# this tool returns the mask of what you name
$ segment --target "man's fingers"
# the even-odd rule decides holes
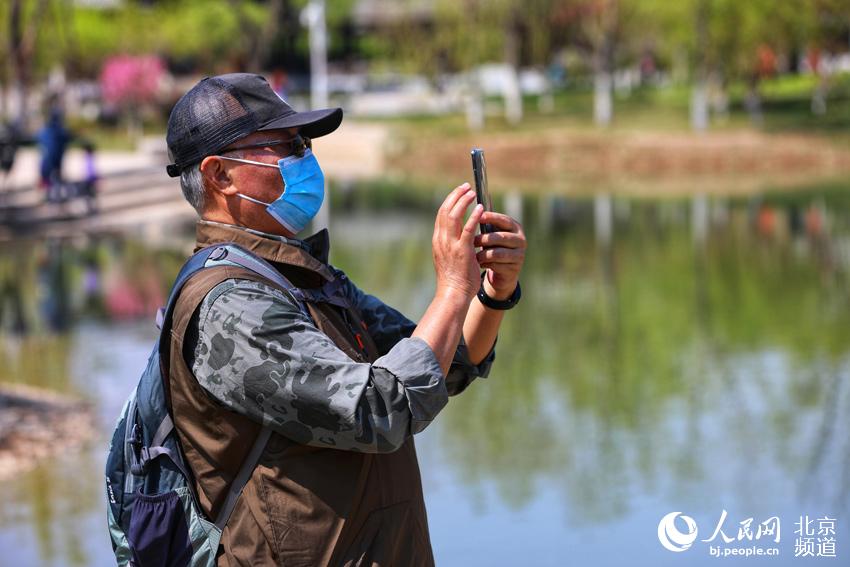
[[[465,215],[468,208],[475,198],[475,193],[472,191],[462,194],[457,200],[448,214],[448,218],[456,223],[460,223]]]
[[[480,251],[476,254],[479,264],[511,264],[521,262],[524,257],[524,251],[518,249],[500,248],[488,248]]]
[[[483,205],[479,204],[475,206],[475,207],[464,225],[461,239],[469,241],[474,239],[477,225],[479,224],[483,211]]]
[[[477,235],[474,242],[475,247],[494,247],[517,248],[525,248],[527,244],[526,240],[519,234],[511,232],[494,232]],[[482,217],[482,222],[484,222]]]
[[[519,223],[510,216],[500,213],[492,211],[484,212],[481,223],[490,224],[497,228],[501,229],[508,232],[521,232],[521,227]]]
[[[452,209],[460,197],[467,193],[470,189],[469,183],[464,183],[453,190],[446,198],[439,209],[438,214],[448,214]]]

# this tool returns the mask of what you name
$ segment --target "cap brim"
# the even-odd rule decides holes
[[[341,123],[343,116],[343,112],[341,108],[330,108],[304,112],[297,112],[274,120],[258,129],[258,131],[275,129],[292,128],[296,127],[300,129],[300,133],[305,136],[311,138],[317,138],[331,133],[337,129]]]

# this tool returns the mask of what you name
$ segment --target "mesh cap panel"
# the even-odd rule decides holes
[[[207,156],[216,154],[232,143],[256,131],[296,128],[306,136],[313,138],[325,135],[335,130],[342,120],[342,108],[321,109],[307,112],[296,112],[272,90],[266,79],[259,75],[247,73],[232,73],[204,79],[191,89],[177,102],[170,115],[166,139],[170,157],[173,162],[167,166],[168,175],[178,177],[183,169],[200,161]]]
[[[170,156],[174,163],[180,170],[189,165],[199,162],[205,157],[216,153],[233,142],[257,130],[258,126],[256,119],[247,109],[230,85],[222,81],[213,78],[202,81],[180,99],[173,109],[169,119],[167,141]]]

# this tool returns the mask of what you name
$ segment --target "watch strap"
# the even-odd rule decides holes
[[[497,300],[487,295],[484,286],[484,279],[486,276],[486,271],[482,273],[482,282],[477,295],[480,302],[485,306],[491,309],[498,310],[508,310],[514,307],[519,301],[521,297],[521,287],[518,280],[515,290],[507,300]]]

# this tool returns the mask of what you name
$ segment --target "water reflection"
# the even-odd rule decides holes
[[[523,306],[508,317],[500,337],[499,362],[488,383],[453,401],[431,432],[447,467],[481,506],[487,493],[508,506],[501,514],[513,514],[535,504],[554,487],[572,516],[572,530],[615,524],[634,515],[635,502],[653,499],[659,507],[656,519],[671,509],[690,508],[716,518],[722,505],[752,514],[799,514],[813,508],[835,515],[847,511],[850,480],[850,442],[841,434],[848,422],[848,306],[846,268],[847,208],[827,206],[833,196],[802,196],[732,201],[697,197],[691,202],[627,203],[602,196],[590,202],[547,201],[527,225],[531,241]],[[629,542],[654,524],[630,525]]]
[[[113,235],[109,236],[15,241],[0,243],[0,331],[10,336],[66,334],[75,322],[89,318],[104,320],[127,320],[146,317],[162,303],[173,275],[182,262],[186,251],[191,248],[188,236],[177,242],[175,249],[153,252],[137,241]]]
[[[739,516],[818,513],[846,518],[850,480],[850,442],[846,435],[850,413],[850,309],[846,277],[850,250],[850,205],[841,193],[807,194],[755,199],[710,199],[700,195],[689,201],[631,202],[609,196],[586,200],[508,198],[505,204],[523,213],[530,242],[522,305],[506,318],[493,375],[453,402],[422,438],[421,458],[439,562],[458,563],[457,557],[441,550],[440,525],[456,525],[459,507],[470,505],[483,520],[457,529],[481,533],[527,510],[567,510],[565,519],[543,511],[537,521],[555,522],[558,534],[587,534],[602,526],[621,535],[621,547],[655,551],[658,543],[647,540],[662,514],[681,507],[715,520],[722,506]],[[141,367],[154,331],[118,322],[151,317],[191,244],[187,236],[171,250],[154,252],[129,239],[100,237],[75,241],[36,241],[4,246],[0,268],[3,341],[0,350],[0,381],[23,381],[91,397],[99,405],[106,431]],[[412,208],[376,218],[356,208],[332,215],[332,260],[361,286],[416,317],[424,311],[433,289],[429,212]],[[59,472],[50,466],[0,489],[0,498],[15,504],[0,512],[0,543],[23,523],[31,525],[39,551],[28,554],[47,564],[110,564],[106,535],[78,548],[66,536],[81,533],[61,511],[74,504],[78,523],[102,531],[99,447],[77,458],[74,496],[41,488],[56,483]],[[534,540],[524,548],[531,563],[544,563],[560,543]],[[484,546],[474,552],[483,563],[505,562],[498,549]],[[586,559],[605,563],[616,556],[601,542]],[[434,479],[448,477],[463,488],[449,492]]]

